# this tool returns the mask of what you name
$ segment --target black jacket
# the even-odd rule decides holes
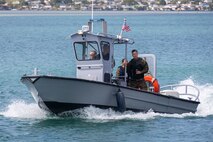
[[[148,72],[149,68],[147,62],[141,58],[138,58],[138,60],[133,59],[128,63],[127,68],[128,79],[135,80],[142,79],[144,78],[144,74]],[[143,72],[140,74],[136,74],[136,70]]]

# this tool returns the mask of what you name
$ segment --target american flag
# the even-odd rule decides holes
[[[122,27],[122,31],[126,31],[127,32],[131,31],[130,27],[126,24],[126,19],[124,19],[124,23]]]

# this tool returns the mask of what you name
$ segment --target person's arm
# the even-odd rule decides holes
[[[148,72],[149,70],[149,68],[147,63],[144,59],[144,66],[141,72],[141,74],[144,74]]]
[[[143,69],[139,71],[138,69],[136,72],[136,74],[144,74],[148,72],[149,70],[149,68],[147,63],[144,59],[141,64],[142,64],[143,68]]]
[[[120,68],[118,67],[116,71],[116,77],[119,77],[120,75]]]

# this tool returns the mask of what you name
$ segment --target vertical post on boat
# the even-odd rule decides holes
[[[127,67],[125,65],[125,84],[127,81]],[[127,43],[125,43],[125,59],[127,59]]]
[[[102,30],[103,34],[107,34],[107,22],[104,20],[102,20]]]
[[[123,28],[125,24],[126,19],[125,18],[121,29],[121,31],[119,37],[122,38],[123,30]]]
[[[92,23],[91,27],[91,31],[93,34],[93,20],[94,16],[93,7],[93,0],[92,1],[92,13],[91,18],[92,22],[91,25]]]

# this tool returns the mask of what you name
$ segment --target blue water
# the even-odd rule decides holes
[[[76,32],[81,26],[87,22],[90,17],[89,15],[58,14],[46,15],[20,15],[4,16],[0,12],[0,119],[0,141],[106,141],[207,141],[213,141],[213,34],[213,13],[151,13],[133,14],[129,13],[112,15],[106,14],[95,16],[105,18],[108,22],[108,29],[110,34],[119,34],[124,17],[126,17],[128,25],[131,27],[131,32],[124,33],[125,36],[134,38],[135,44],[128,49],[129,53],[134,48],[138,49],[140,53],[151,53],[156,54],[158,70],[157,77],[161,85],[172,84],[189,84],[194,85],[200,89],[201,93],[200,99],[201,103],[198,108],[198,111],[194,114],[171,115],[154,113],[153,112],[143,113],[126,112],[121,114],[110,109],[105,110],[92,107],[82,109],[80,115],[73,117],[62,117],[50,116],[38,108],[28,90],[20,81],[20,77],[24,74],[31,74],[36,66],[40,70],[38,74],[45,74],[74,77],[75,73],[73,52],[69,35]],[[118,66],[124,52],[123,47],[116,47],[115,52],[116,66]],[[131,59],[130,53],[127,59]]]

